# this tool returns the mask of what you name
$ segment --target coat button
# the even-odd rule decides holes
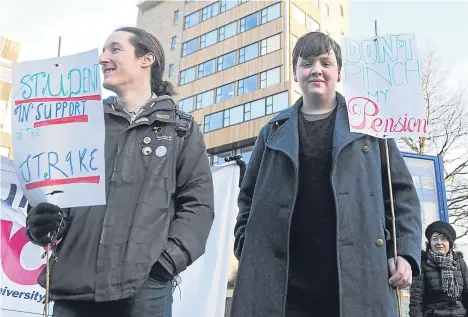
[[[364,145],[362,149],[363,152],[367,153],[369,151],[369,147],[366,145]]]
[[[384,245],[384,240],[380,238],[379,237],[376,241],[376,246],[381,247]]]

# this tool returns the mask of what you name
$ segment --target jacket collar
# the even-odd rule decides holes
[[[303,102],[303,97],[300,97],[293,106],[283,111],[269,122],[271,124],[279,126],[279,127],[267,141],[266,146],[272,149],[281,151],[290,156],[296,164],[298,164],[299,158],[299,145],[298,118],[299,110]],[[365,134],[350,132],[347,109],[345,98],[337,92],[336,94],[337,102],[337,110],[333,135],[332,154],[334,160],[344,146],[364,136]]]

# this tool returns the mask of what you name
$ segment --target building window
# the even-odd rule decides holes
[[[292,8],[292,10],[293,18],[300,24],[304,26],[305,26],[305,16],[306,16],[304,12],[296,6],[293,3]]]
[[[276,67],[278,68],[271,69],[260,74],[260,88],[262,89],[266,87],[280,83],[281,74],[280,73],[280,67]]]
[[[2,146],[0,146],[0,156],[9,157],[10,148]]]
[[[223,127],[225,127],[233,125],[240,123],[244,121],[244,107],[243,105],[231,108],[224,111],[224,123]]]
[[[170,64],[169,67],[169,72],[168,77],[173,77],[175,72],[174,69],[174,64]]]
[[[264,24],[275,19],[277,19],[280,17],[281,13],[281,8],[280,3],[278,3],[262,10],[261,13],[261,23]]]
[[[270,114],[275,113],[281,111],[285,109],[289,106],[288,103],[288,96],[287,91],[283,93],[277,94],[273,96],[270,96],[266,98],[266,108],[267,114]]]
[[[256,58],[259,57],[259,42],[257,42],[242,48],[239,51],[239,63],[247,62],[248,61]]]
[[[222,41],[226,39],[230,38],[236,35],[237,35],[237,21],[232,23],[231,23],[220,28],[219,31],[219,40]]]
[[[219,57],[218,59],[217,72],[227,69],[236,65],[236,52],[234,51]]]
[[[298,40],[298,37],[293,34],[292,37],[293,49],[295,47]]]
[[[179,81],[181,86],[182,85],[191,82],[195,80],[195,76],[196,72],[195,73],[196,67],[191,67],[191,68],[181,71],[180,77]]]
[[[179,20],[179,10],[176,10],[174,11],[173,24],[177,24]]]
[[[211,90],[204,92],[197,95],[196,102],[196,109],[201,109],[211,105],[214,103],[214,94],[215,90]]]
[[[258,74],[255,74],[255,75],[239,80],[238,85],[238,96],[252,92],[257,90],[258,88]]]
[[[10,69],[6,67],[0,66],[0,81],[1,81],[12,84],[11,83],[11,69]]]
[[[288,107],[288,91],[264,98],[238,106],[205,116],[204,123],[206,133],[212,131],[235,124],[257,118],[280,111]]]
[[[219,2],[216,2],[202,9],[202,21],[204,21],[214,17],[218,15],[219,11]]]
[[[318,31],[320,30],[320,26],[318,22],[313,19],[313,18],[309,16],[307,17],[308,19],[307,28],[312,32]]]
[[[240,32],[244,32],[256,27],[260,25],[260,17],[259,12],[257,12],[245,17],[240,20]]]
[[[214,60],[211,60],[199,65],[198,74],[198,78],[200,78],[208,76],[214,73],[215,73],[216,69],[215,67],[216,63],[216,59],[212,59]]]
[[[245,119],[247,120],[251,120],[265,116],[266,115],[265,98],[258,100],[245,104]]]
[[[280,34],[273,36],[268,38],[261,41],[261,55],[264,55],[278,50],[281,48],[280,45]]]
[[[179,101],[179,108],[183,111],[188,113],[193,111],[194,109],[194,105],[195,97],[193,96]]]
[[[171,49],[175,49],[176,47],[177,37],[175,36],[173,36],[171,42]]]
[[[204,125],[204,132],[208,132],[216,130],[223,128],[224,113],[225,112],[221,111],[216,113],[205,116]]]
[[[187,29],[196,25],[199,23],[200,23],[200,11],[197,11],[185,17],[184,26],[185,29]]]
[[[319,1],[317,0],[308,0],[311,2],[316,6],[319,7]]]
[[[245,163],[248,164],[249,161],[252,153],[253,151],[254,145],[246,147],[240,149],[236,149],[235,151],[235,155],[242,155],[242,157]]]
[[[205,34],[200,37],[200,48],[202,49],[206,47],[210,46],[216,43],[217,43],[217,39],[218,33],[217,35],[217,30],[214,30],[210,32]]]
[[[232,83],[216,88],[216,101],[217,103],[226,101],[234,97],[234,83]]]
[[[238,0],[221,0],[220,12],[222,13],[231,9],[237,6],[238,4]]]
[[[211,164],[214,165],[220,165],[225,163],[224,157],[225,158],[232,156],[232,151],[227,151],[229,152],[224,152],[213,155],[212,154],[211,160]]]
[[[182,56],[186,56],[193,53],[197,51],[198,47],[198,38],[194,38],[196,39],[193,39],[184,43],[183,42],[183,47]]]
[[[344,17],[344,9],[342,5],[340,5],[340,16],[343,17]]]

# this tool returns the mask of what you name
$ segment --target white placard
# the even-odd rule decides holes
[[[427,120],[421,82],[421,68],[414,34],[391,34],[368,38],[343,37],[341,45],[343,52],[343,72],[344,92],[346,97],[351,131],[362,133],[382,138],[415,137],[427,135]]]
[[[104,149],[105,130],[100,78],[100,68],[98,62],[98,49],[70,56],[44,60],[16,63],[12,65],[12,126],[13,150],[18,179],[27,198],[33,205],[46,201],[57,205],[62,208],[105,204],[105,189],[104,178],[105,174]]]

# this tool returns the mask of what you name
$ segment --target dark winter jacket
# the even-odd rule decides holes
[[[135,294],[147,279],[152,266],[158,263],[157,267],[166,269],[171,276],[179,274],[204,253],[206,243],[214,218],[214,199],[212,177],[202,133],[196,123],[184,124],[187,115],[180,113],[169,96],[160,96],[145,104],[143,112],[132,118],[119,104],[109,101],[104,103],[105,121],[105,131],[106,205],[74,208],[70,210],[72,220],[67,232],[59,246],[58,261],[51,261],[50,285],[52,299],[109,301],[127,298]],[[44,271],[38,280],[40,285],[45,286]],[[182,127],[176,132],[175,126]]]
[[[330,178],[336,210],[336,250],[338,257],[337,267],[339,276],[339,306],[342,317],[394,317],[398,315],[395,290],[389,285],[388,259],[393,256],[393,241],[389,231],[392,227],[384,141],[367,135],[350,132],[346,102],[342,95],[337,94],[338,105],[332,143],[332,155],[333,163]],[[285,317],[288,278],[290,225],[297,195],[300,171],[299,158],[298,110],[302,103],[301,97],[295,105],[283,111],[262,128],[248,164],[239,195],[239,210],[235,231],[235,254],[240,261],[233,298],[231,317]],[[391,174],[396,216],[397,247],[399,254],[406,257],[411,265],[413,274],[418,275],[420,271],[419,264],[422,238],[420,205],[411,175],[394,140],[389,140]]]
[[[458,252],[454,253],[454,259],[457,264],[457,269],[455,272],[455,277],[460,290],[460,296],[456,299],[450,299],[441,289],[441,269],[429,260],[427,252],[423,252],[421,258],[421,275],[414,279],[411,288],[409,310],[410,317],[466,317],[466,312],[465,307],[467,307],[468,301],[468,284],[467,267],[463,257],[462,253]]]

